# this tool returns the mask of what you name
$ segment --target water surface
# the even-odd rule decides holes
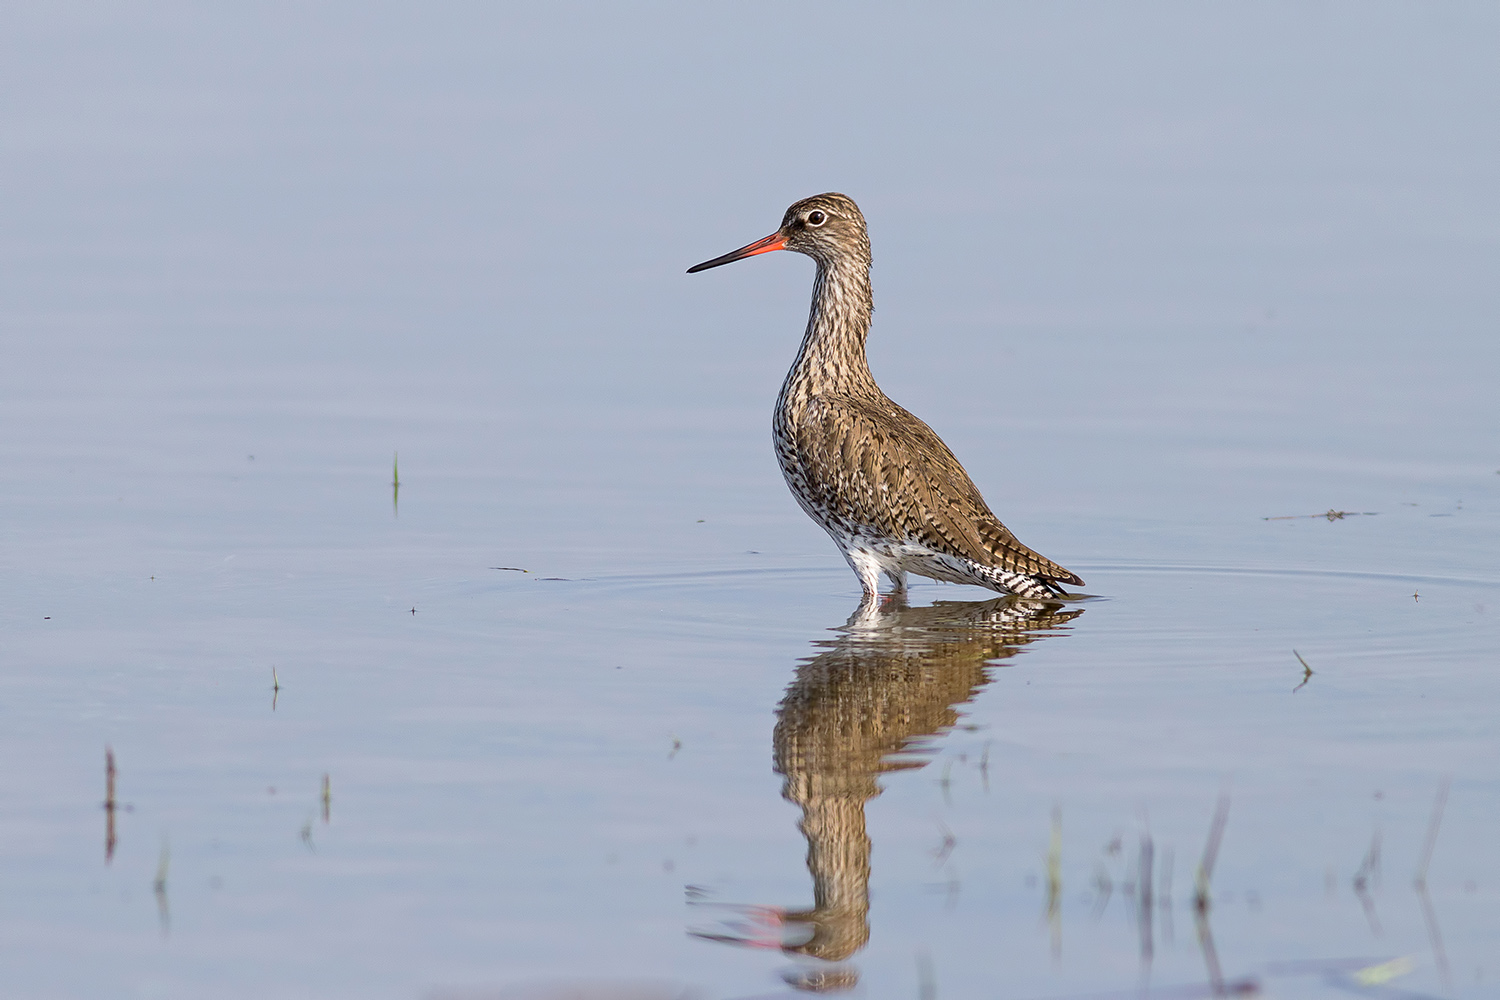
[[[1274,996],[1489,996],[1495,976],[1500,514],[1497,137],[1496,13],[1489,5],[1139,5],[954,8],[938,14],[823,8],[496,11],[488,7],[61,7],[6,13],[0,479],[0,982],[32,997],[534,997],[584,977],[598,996],[769,997],[843,987],[867,997],[1039,997],[1256,984]],[[684,267],[766,234],[792,199],[830,188],[856,196],[872,224],[877,305],[871,365],[890,394],[936,427],[1021,539],[1085,577],[1091,598],[1038,607],[963,588],[918,584],[908,605],[860,609],[858,582],[785,492],[769,448],[769,409],[804,322],[811,264],[783,253],[688,278]],[[1205,908],[1194,907],[1194,877],[1225,807]]]

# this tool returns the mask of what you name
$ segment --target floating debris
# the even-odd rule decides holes
[[[1355,971],[1350,978],[1363,987],[1378,987],[1415,970],[1415,963],[1412,958],[1403,956],[1392,960]]]
[[[1331,508],[1327,511],[1319,514],[1297,515],[1289,515],[1266,517],[1262,518],[1267,521],[1297,519],[1325,519],[1329,521],[1341,520],[1348,517],[1363,516],[1377,516],[1379,512],[1358,512],[1337,510]]]

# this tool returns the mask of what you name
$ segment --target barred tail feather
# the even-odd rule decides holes
[[[998,588],[1022,597],[1037,598],[1049,598],[1057,596],[1064,596],[1068,593],[1054,580],[1045,577],[1000,570],[991,570],[985,574]]]

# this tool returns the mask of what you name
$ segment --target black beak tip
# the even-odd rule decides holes
[[[726,254],[700,263],[688,269],[686,273],[690,274],[727,264],[774,250],[785,249],[785,239],[779,230],[776,233]]]

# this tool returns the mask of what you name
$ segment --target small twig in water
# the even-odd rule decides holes
[[[1093,916],[1095,920],[1100,918],[1107,906],[1113,891],[1113,883],[1105,866],[1101,863],[1096,862],[1096,868],[1094,884],[1096,892]]]
[[[106,799],[102,806],[106,812],[106,865],[110,864],[117,842],[116,827],[115,823],[117,806],[116,793],[116,768],[114,755],[111,747],[106,746]]]
[[[162,934],[166,936],[170,927],[170,917],[167,893],[167,885],[169,866],[169,845],[167,840],[164,836],[156,875],[153,881],[153,892],[157,903]]]
[[[1206,912],[1210,904],[1210,892],[1212,875],[1227,819],[1230,802],[1228,794],[1221,794],[1214,814],[1204,852],[1195,876],[1195,891],[1194,906],[1200,912]]]
[[[1046,915],[1051,931],[1051,950],[1054,963],[1061,962],[1062,940],[1061,909],[1062,877],[1061,872],[1062,838],[1062,815],[1060,805],[1053,805],[1052,822],[1047,861],[1047,890]]]
[[[1294,694],[1307,684],[1314,672],[1299,652],[1294,649],[1293,652],[1295,656],[1304,669],[1304,675],[1302,681],[1291,690]]]
[[[1356,879],[1363,883],[1367,883],[1378,889],[1381,883],[1381,833],[1377,828],[1373,833],[1371,843],[1356,875]]]
[[[1141,837],[1139,856],[1139,922],[1141,954],[1144,965],[1148,970],[1154,954],[1153,925],[1153,881],[1154,843],[1148,831]]]
[[[939,819],[938,824],[943,834],[943,838],[939,846],[930,852],[934,858],[934,867],[941,867],[946,861],[956,846],[956,837],[946,825]]]
[[[1442,983],[1446,989],[1452,990],[1451,972],[1438,919],[1425,885],[1419,885],[1416,890],[1429,938],[1429,942]]]
[[[1451,775],[1443,779],[1435,801],[1422,856],[1414,881],[1415,887],[1426,888],[1428,870],[1440,828],[1451,783]]]
[[[1163,935],[1168,945],[1173,944],[1174,928],[1172,914],[1173,907],[1172,892],[1174,863],[1175,859],[1173,848],[1167,847],[1163,851],[1158,897],[1158,906]]]
[[[1224,978],[1212,932],[1209,914],[1206,906],[1194,906],[1194,922],[1199,946],[1209,981],[1209,988],[1211,997],[1220,997],[1232,995],[1255,995],[1259,993],[1258,984],[1252,980],[1247,983],[1243,981],[1227,983]],[[1221,804],[1227,800],[1221,798]]]
[[[1435,961],[1445,988],[1451,989],[1451,974],[1439,924],[1427,891],[1427,874],[1442,820],[1451,783],[1451,775],[1443,779],[1436,798],[1420,865],[1414,881],[1414,886],[1417,892]]]
[[[1374,900],[1369,891],[1370,885],[1379,883],[1381,843],[1380,832],[1376,830],[1366,855],[1352,880],[1352,887],[1365,912],[1373,934],[1379,937],[1383,932],[1375,908]]]

